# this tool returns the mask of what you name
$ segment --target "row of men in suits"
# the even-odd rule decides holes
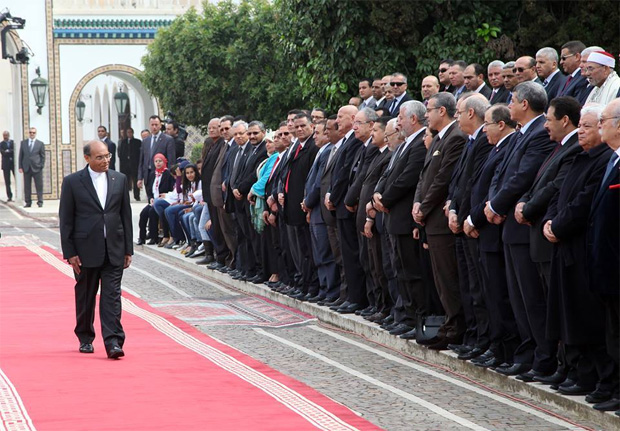
[[[604,144],[589,143],[596,135],[599,118],[590,104],[580,114],[581,102],[568,95],[549,100],[545,86],[527,80],[511,88],[511,104],[492,104],[482,93],[466,92],[457,99],[447,91],[431,95],[426,104],[412,100],[402,102],[396,119],[378,117],[374,109],[344,105],[336,115],[314,125],[309,113],[293,109],[275,133],[276,152],[262,171],[258,169],[267,158],[262,122],[233,122],[232,116],[212,120],[202,169],[204,196],[216,215],[212,229],[217,261],[209,267],[232,274],[233,278],[268,284],[272,289],[298,299],[325,305],[340,313],[358,313],[395,334],[437,350],[452,348],[461,358],[523,380],[556,385],[564,394],[586,393],[599,409],[608,410],[617,402],[617,331],[610,324],[617,316],[617,244],[597,232],[596,218],[604,218],[608,236],[617,239],[617,225],[610,222],[617,165],[602,172],[610,157],[613,136]],[[258,195],[266,201],[263,216],[266,227],[258,233],[252,221],[252,199]],[[604,111],[599,124],[618,134],[618,116]],[[610,252],[604,256],[597,250],[605,240]],[[596,210],[598,199],[604,199],[606,209]],[[601,301],[601,294],[611,295],[612,300]]]

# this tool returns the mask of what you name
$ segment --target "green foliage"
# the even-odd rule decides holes
[[[152,94],[159,99],[165,110],[172,110],[180,122],[204,128],[211,118],[227,114],[244,115],[250,120],[260,119],[273,128],[282,117],[282,113],[293,107],[302,106],[301,93],[288,61],[279,45],[276,18],[271,5],[265,0],[242,1],[239,5],[228,0],[214,5],[205,1],[203,14],[199,15],[193,8],[173,21],[169,28],[160,29],[153,43],[149,45],[147,55],[141,60],[145,70],[138,78]]]
[[[476,30],[476,35],[482,38],[485,42],[489,42],[490,38],[497,38],[501,30],[499,27],[491,26],[487,23],[483,23],[481,27]]]
[[[194,145],[191,149],[191,151],[189,157],[192,162],[195,163],[201,160],[203,145],[203,143],[199,143]]]

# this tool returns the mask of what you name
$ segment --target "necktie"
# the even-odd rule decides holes
[[[498,91],[494,89],[492,92],[491,96],[489,100],[489,101],[493,101],[493,99],[495,96],[497,92]]]
[[[569,84],[573,78],[573,76],[571,75],[569,75],[566,81],[562,91],[563,92],[568,88]]]
[[[400,156],[401,151],[404,147],[406,144],[407,143],[403,143],[397,148],[395,152],[392,156],[389,164],[387,169],[389,170],[391,169],[393,165]]]
[[[291,170],[289,167],[289,173],[288,171],[285,185],[285,192],[288,193],[289,181],[289,179],[291,174]],[[298,145],[297,149],[294,156],[292,160],[295,160],[297,157],[301,149],[301,145]]]
[[[553,158],[562,147],[561,143],[557,143],[556,146],[553,151],[550,155],[545,161],[540,168],[537,174],[536,178],[538,178],[542,175],[546,168],[550,163]]]
[[[31,139],[29,142],[29,151],[32,152],[34,143],[35,142]]]
[[[334,146],[330,152],[326,166],[326,168],[331,165],[332,162],[338,150],[338,148]]]
[[[545,78],[545,81],[543,83],[543,87],[546,87],[548,84],[548,82]]]
[[[603,190],[606,182],[613,170],[615,165],[618,158],[618,154],[614,152],[611,157],[608,163],[605,174],[601,183],[600,190],[599,192]]]
[[[271,170],[270,174],[268,178],[268,182],[270,182],[272,178],[274,172],[277,167],[280,160],[280,155],[278,155],[276,160]]]

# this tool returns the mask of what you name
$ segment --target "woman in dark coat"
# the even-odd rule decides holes
[[[547,338],[561,340],[566,347],[566,361],[571,371],[568,377],[572,382],[565,382],[568,389],[560,386],[560,392],[571,395],[581,395],[593,392],[598,382],[601,390],[610,372],[609,365],[610,359],[605,352],[604,319],[603,306],[599,297],[588,288],[588,275],[586,263],[586,237],[589,214],[592,202],[611,154],[611,149],[601,141],[598,133],[596,108],[591,111],[584,108],[580,122],[579,143],[585,151],[577,155],[559,191],[549,205],[543,229],[544,236],[554,244],[551,271],[551,281],[547,303]]]

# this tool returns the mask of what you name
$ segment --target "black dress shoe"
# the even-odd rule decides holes
[[[516,376],[516,379],[519,380],[526,382],[533,382],[535,381],[535,377],[539,377],[541,378],[546,376],[550,376],[550,374],[537,371],[532,369],[524,373],[522,373]]]
[[[550,386],[550,388],[554,390],[558,390],[561,387],[568,387],[577,384],[577,380],[570,378],[566,378],[563,382],[559,383],[555,383]]]
[[[31,206],[31,204],[26,204],[25,203],[24,208],[30,208]]]
[[[94,348],[92,344],[90,343],[81,343],[79,348],[79,352],[82,353],[94,353]]]
[[[440,338],[436,336],[434,337],[433,337],[425,339],[416,340],[417,344],[424,345],[431,345],[436,343],[440,341]]]
[[[483,362],[489,359],[494,358],[495,358],[495,355],[493,351],[489,349],[487,349],[483,354],[471,360],[472,363],[479,362]]]
[[[394,322],[394,318],[393,315],[389,314],[381,323],[382,325],[385,324],[387,325],[392,323]]]
[[[365,316],[364,318],[369,321],[371,322],[378,323],[382,322],[387,316],[387,314],[382,312],[376,312],[376,313],[369,316]]]
[[[610,400],[612,397],[612,392],[607,390],[596,389],[595,391],[585,396],[585,401],[592,404],[601,403]]]
[[[502,364],[504,362],[500,359],[495,357],[496,356],[490,356],[492,357],[488,357],[484,360],[480,360],[481,357],[476,358],[471,361],[474,365],[480,367],[485,368],[489,368],[494,369]]]
[[[38,202],[37,205],[40,209],[43,205],[43,202]]]
[[[535,381],[547,385],[560,384],[566,380],[566,374],[560,371],[556,371],[553,375],[534,376],[533,379]]]
[[[415,340],[416,338],[416,330],[415,328],[398,336],[402,339],[409,340]]]
[[[365,313],[374,308],[374,307],[370,305],[366,307],[366,308],[358,310],[354,313],[357,315],[362,315],[362,313]],[[374,312],[370,314],[374,314]],[[376,309],[375,310],[376,312]]]
[[[324,300],[326,298],[322,295],[318,294],[318,295],[313,296],[308,299],[308,302],[313,303],[317,303],[320,301]]]
[[[564,395],[574,396],[579,395],[586,395],[591,393],[595,390],[595,386],[583,386],[579,384],[575,384],[570,386],[559,386],[558,391],[559,392]]]
[[[406,333],[411,331],[414,328],[408,325],[404,324],[400,324],[395,327],[388,332],[392,335],[394,335],[399,336]]]
[[[458,355],[458,359],[465,360],[470,360],[480,356],[487,350],[482,348],[476,347],[467,352],[464,352]]]
[[[145,244],[150,245],[154,245],[158,244],[158,241],[155,239],[151,239]]]
[[[221,266],[223,267],[216,269],[220,272],[225,274],[228,273],[229,273],[233,270],[227,266]]]
[[[508,376],[515,376],[519,374],[525,373],[531,369],[531,364],[522,364],[516,363],[508,367],[501,366],[496,368],[495,371],[501,374]]]
[[[608,400],[603,402],[594,404],[593,408],[600,411],[610,411],[619,410],[620,408],[620,399],[616,398],[612,398]]]
[[[459,354],[465,353],[470,351],[475,347],[464,344],[450,344],[446,347],[448,347],[448,349],[458,354]]]
[[[136,245],[139,245],[140,246],[145,244],[145,241],[141,238],[140,238],[136,241]]]
[[[377,312],[377,308],[373,306],[374,307],[371,307],[361,311],[359,315],[360,315],[363,317],[367,317],[372,315],[376,313]]]
[[[125,355],[123,350],[118,346],[113,346],[107,351],[108,358],[113,359],[117,359],[124,356]]]
[[[317,302],[317,305],[323,306],[327,306],[327,305],[336,301],[337,301],[338,298],[333,298],[326,298],[323,300]]]
[[[341,314],[347,314],[356,313],[354,312],[361,309],[361,307],[359,304],[355,303],[350,303],[349,305],[345,307],[344,305],[337,309],[336,311]]]
[[[335,311],[342,307],[348,307],[351,303],[348,301],[341,302],[340,304],[337,304],[338,300],[335,305],[330,306],[330,309]]]

